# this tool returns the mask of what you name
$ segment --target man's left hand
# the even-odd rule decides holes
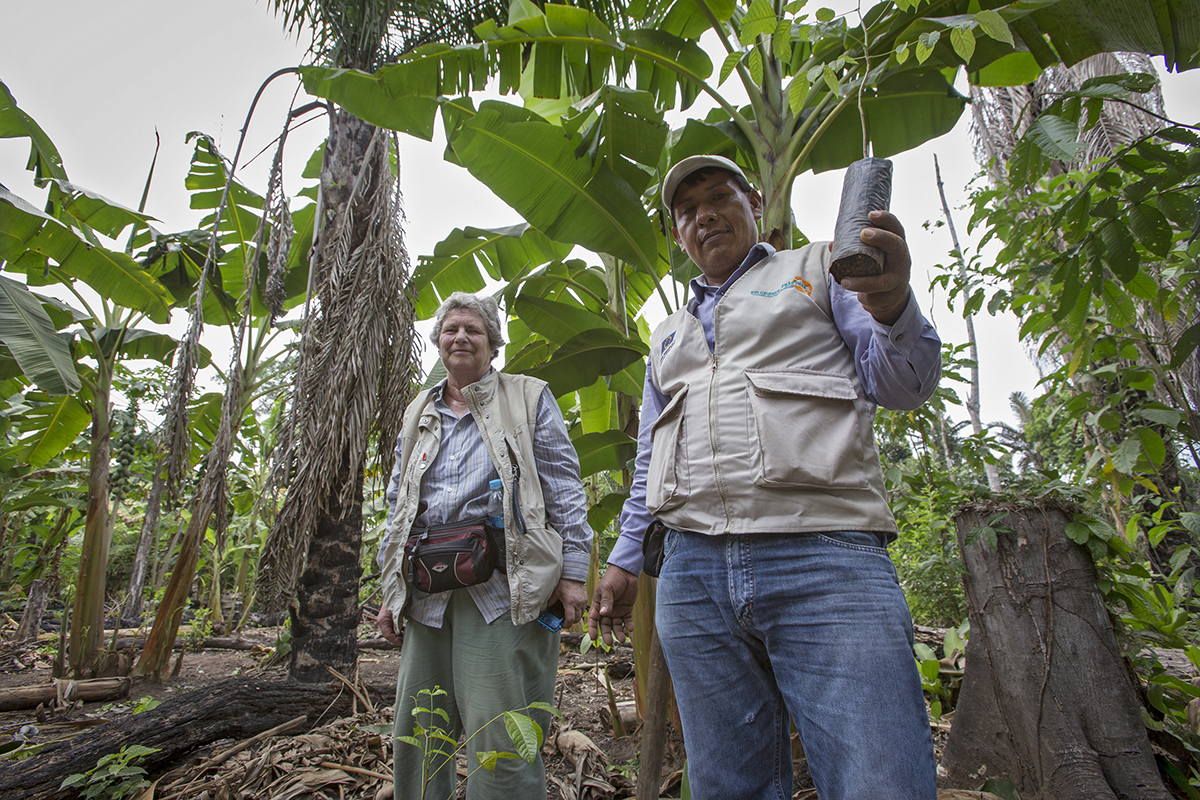
[[[557,600],[562,602],[564,613],[563,627],[567,628],[582,620],[583,610],[587,602],[587,597],[584,584],[580,582],[561,578],[549,599],[548,605],[553,605]]]
[[[860,303],[876,320],[885,325],[892,325],[899,319],[909,302],[911,259],[902,225],[894,215],[886,211],[870,211],[869,220],[875,227],[865,228],[860,235],[863,242],[885,252],[884,270],[881,275],[843,278],[841,284],[843,288],[857,293]]]

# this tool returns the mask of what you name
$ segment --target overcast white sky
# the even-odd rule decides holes
[[[250,103],[261,82],[276,69],[306,62],[307,43],[285,35],[267,0],[35,0],[0,0],[0,79],[58,146],[72,181],[128,207],[136,208],[154,150],[156,130],[163,140],[147,208],[167,231],[195,227],[200,215],[190,210],[184,182],[192,148],[184,139],[194,129],[214,136],[223,152],[231,156]],[[942,217],[934,179],[933,156],[938,156],[961,238],[966,236],[965,186],[978,169],[971,158],[966,113],[953,132],[896,158],[892,207],[905,223],[914,257],[913,286],[946,341],[962,342],[965,337],[962,320],[945,306],[944,295],[928,295],[933,264],[947,261],[952,244],[944,228],[925,231],[922,224]],[[519,222],[519,217],[462,169],[442,162],[443,144],[401,137],[401,164],[409,255],[426,254],[456,226],[495,227]],[[984,314],[975,321],[980,345],[983,420],[1012,420],[1007,396],[1016,389],[1035,395],[1036,372],[1021,352],[1011,320],[993,319]],[[801,176],[796,185],[794,209],[801,228],[813,239],[831,236],[843,177],[840,172]],[[269,144],[279,131],[298,83],[286,77],[267,90],[251,125],[242,164]],[[1186,123],[1200,123],[1200,69],[1186,74],[1162,76],[1168,114]],[[0,184],[38,204],[42,194],[33,188],[24,167],[29,147],[24,140],[0,140]],[[291,135],[287,163],[295,176],[327,131],[323,117]],[[261,193],[271,153],[250,164],[239,177]],[[819,2],[841,12],[854,12],[856,1]]]

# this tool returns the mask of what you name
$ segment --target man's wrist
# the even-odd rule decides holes
[[[883,325],[893,325],[900,319],[910,302],[911,298],[911,288],[906,285],[898,301],[878,303],[863,304],[865,308],[877,322]]]

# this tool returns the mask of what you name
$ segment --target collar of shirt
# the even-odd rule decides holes
[[[440,414],[449,415],[457,419],[457,415],[452,411],[444,397],[444,389],[449,377],[445,377],[428,390],[433,393],[434,407]],[[493,371],[495,367],[490,367],[485,376]],[[468,406],[468,408],[467,415],[472,414]]]
[[[769,243],[759,242],[752,247],[741,264],[727,280],[721,286],[712,286],[704,282],[703,274],[691,280],[690,285],[695,303],[702,303],[709,294],[718,298],[751,267],[763,260],[775,255],[775,249]]]

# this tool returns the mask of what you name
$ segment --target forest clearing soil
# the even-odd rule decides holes
[[[241,743],[230,739],[214,744],[168,773],[147,776],[159,780],[155,798],[262,798],[289,797],[373,798],[382,781],[366,773],[390,773],[390,736],[381,736],[369,726],[391,725],[391,705],[402,651],[386,646],[360,649],[357,682],[370,689],[377,708],[344,720],[328,720],[312,731],[298,730],[261,742],[215,767],[206,766],[211,758]],[[604,673],[607,669],[616,703],[627,710],[634,700],[633,651],[627,646],[579,655],[578,635],[565,634],[561,650],[555,704],[563,718],[552,723],[544,750],[550,798],[632,798],[638,753],[638,734],[614,738]],[[211,648],[185,652],[178,675],[162,683],[136,678],[126,699],[78,704],[48,711],[13,711],[0,713],[0,745],[23,737],[34,743],[56,740],[128,715],[147,697],[167,705],[184,693],[204,689],[234,676],[286,677],[286,667],[261,664],[277,640],[276,628],[254,628],[241,633],[254,649]],[[29,649],[0,644],[0,689],[51,682],[51,648]],[[684,760],[678,734],[672,731],[662,772],[671,796],[678,796],[679,771]],[[378,635],[366,625],[359,632],[364,637]],[[805,773],[797,786],[812,788]],[[352,771],[337,770],[338,765],[354,767]],[[460,774],[466,769],[460,757]]]

